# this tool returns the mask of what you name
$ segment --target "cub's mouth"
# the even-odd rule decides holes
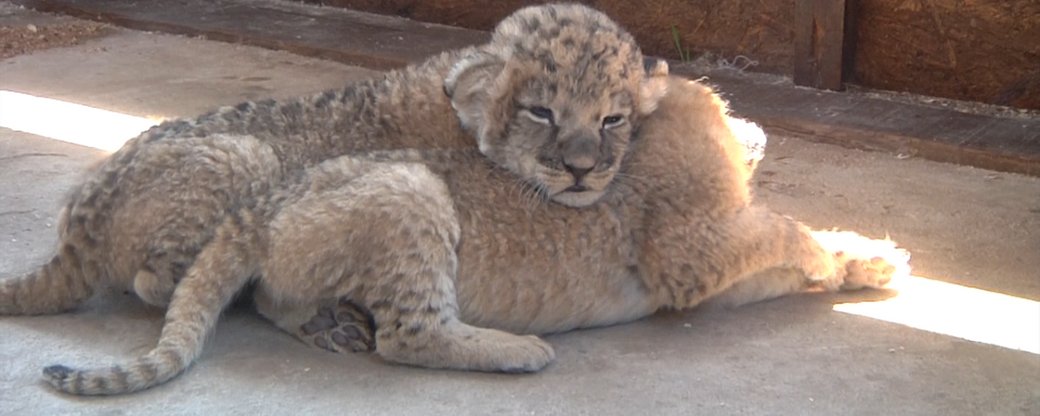
[[[563,192],[570,192],[579,193],[584,192],[589,190],[589,188],[584,184],[574,184],[564,190]]]
[[[580,175],[561,169],[555,169],[544,165],[537,168],[536,173],[531,177],[532,181],[550,201],[572,207],[584,207],[597,203],[606,192],[615,177],[614,169],[609,168],[600,168],[603,170],[581,172]]]
[[[602,197],[605,192],[603,189],[594,189],[584,184],[573,184],[557,192],[550,192],[550,200],[563,205],[577,208],[584,207],[595,204]],[[550,190],[553,188],[550,185]]]

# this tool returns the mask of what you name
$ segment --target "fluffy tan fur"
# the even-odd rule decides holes
[[[62,214],[58,251],[49,264],[25,276],[0,280],[0,314],[37,314],[61,312],[81,304],[98,286],[106,283],[131,288],[147,303],[166,306],[176,283],[227,213],[306,168],[338,156],[379,149],[473,147],[474,139],[460,124],[473,124],[468,112],[456,112],[445,91],[453,92],[458,100],[485,99],[497,121],[515,115],[520,97],[538,96],[553,88],[559,108],[587,108],[591,98],[601,112],[606,104],[628,108],[651,105],[659,88],[643,84],[642,56],[632,38],[600,12],[577,5],[556,5],[524,9],[504,21],[490,44],[441,54],[419,65],[388,73],[384,78],[359,83],[297,100],[247,102],[195,118],[166,122],[132,140],[100,166],[85,183],[73,192]],[[513,140],[529,132],[507,130],[509,123],[485,123],[480,142]],[[479,76],[492,77],[477,94],[461,91]],[[574,130],[585,132],[601,124],[599,119],[574,121]],[[203,138],[215,135],[244,137],[245,145]],[[615,135],[625,140],[631,125],[618,128]],[[251,160],[256,152],[266,153],[263,160]],[[583,197],[572,193],[561,193],[558,198]],[[609,93],[611,102],[597,102]],[[632,114],[629,122],[636,123],[639,114]],[[597,53],[593,62],[585,51]]]
[[[138,293],[153,303],[163,303],[173,293],[164,330],[156,349],[134,361],[102,369],[78,370],[56,365],[45,370],[45,379],[60,390],[81,394],[111,394],[143,389],[170,379],[192,363],[225,303],[251,278],[258,275],[257,303],[261,313],[303,340],[334,350],[355,349],[350,342],[367,338],[357,307],[372,313],[376,352],[387,360],[423,366],[490,371],[537,371],[555,358],[552,348],[539,338],[514,333],[544,333],[630,321],[664,308],[688,308],[707,300],[733,305],[777,296],[814,285],[828,289],[872,287],[885,283],[906,259],[889,243],[867,253],[855,253],[839,241],[824,249],[802,224],[751,204],[747,183],[750,170],[727,122],[725,105],[702,84],[666,77],[666,67],[659,64],[647,73],[632,39],[603,15],[579,5],[526,8],[503,21],[490,45],[441,56],[424,65],[388,75],[387,79],[295,102],[246,104],[147,133],[115,155],[69,206],[61,252],[51,269],[0,286],[0,313],[48,313],[75,305],[102,274],[133,283]],[[142,209],[159,210],[171,219],[139,215]],[[336,323],[315,326],[315,315]],[[352,340],[342,334],[348,323],[355,333]],[[196,231],[187,245],[176,239]],[[417,151],[369,151],[418,147]]]
[[[518,192],[517,177],[474,151],[390,152],[376,158],[344,157],[323,163],[255,208],[229,217],[176,290],[158,348],[136,361],[99,370],[75,371],[62,367],[49,370],[87,391],[114,384],[129,391],[162,382],[183,370],[197,356],[223,305],[253,276],[259,276],[259,309],[283,328],[307,340],[311,335],[303,331],[316,306],[349,302],[373,313],[376,353],[388,360],[421,366],[490,371],[536,371],[554,359],[552,347],[537,338],[510,334],[551,332],[623,322],[646,316],[661,308],[689,308],[707,300],[730,306],[774,297],[816,286],[831,290],[882,286],[906,260],[889,242],[861,257],[848,251],[863,240],[836,242],[826,251],[801,224],[751,204],[747,183],[750,171],[726,121],[725,108],[711,90],[691,81],[673,79],[670,94],[643,124],[640,136],[626,154],[620,172],[599,203],[578,210]],[[154,368],[155,379],[140,377],[151,373],[123,369]]]

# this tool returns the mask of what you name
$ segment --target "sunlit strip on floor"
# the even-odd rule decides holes
[[[923,330],[988,344],[1040,354],[1040,302],[979,289],[962,286],[917,276],[909,276],[893,282],[890,287],[898,291],[898,296],[882,301],[838,304],[833,307],[835,311],[863,316],[900,324]]]
[[[153,120],[48,98],[39,97],[0,89],[0,127],[2,127],[107,151],[113,151],[119,148],[127,141],[160,121]]]

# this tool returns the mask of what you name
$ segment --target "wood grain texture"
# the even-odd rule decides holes
[[[793,78],[796,85],[832,90],[842,90],[843,59],[845,12],[845,0],[795,0]]]
[[[1040,109],[1040,0],[846,0],[855,20],[848,21],[846,35],[853,43],[847,45],[845,81],[869,87],[1027,108]],[[760,63],[751,70],[783,74],[792,74],[795,51],[795,0],[651,0],[636,2],[624,0],[586,0],[580,1],[604,10],[630,30],[648,53],[671,58],[679,58],[671,34],[672,25],[679,31],[683,46],[689,48],[693,56],[707,51],[728,61],[741,54]],[[487,31],[500,19],[521,6],[545,2],[538,0],[505,0],[489,2],[482,0],[300,0],[471,28]],[[823,5],[833,1],[819,0]]]

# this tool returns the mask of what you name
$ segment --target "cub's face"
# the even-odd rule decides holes
[[[642,55],[631,37],[601,13],[580,5],[551,5],[523,9],[501,22],[490,44],[464,55],[445,80],[445,88],[463,126],[474,135],[481,152],[492,161],[514,173],[547,198],[568,206],[581,207],[593,204],[607,191],[628,149],[630,138],[640,118],[651,111],[666,90],[667,66],[661,61],[648,72],[644,69]]]
[[[516,173],[551,200],[565,205],[577,207],[590,205],[600,199],[612,181],[628,148],[633,126],[639,116],[635,110],[635,93],[622,85],[602,85],[600,89],[586,90],[584,95],[576,95],[559,85],[559,80],[548,77],[535,77],[523,81],[509,107],[506,126],[501,136],[481,141],[482,152],[494,161]]]

